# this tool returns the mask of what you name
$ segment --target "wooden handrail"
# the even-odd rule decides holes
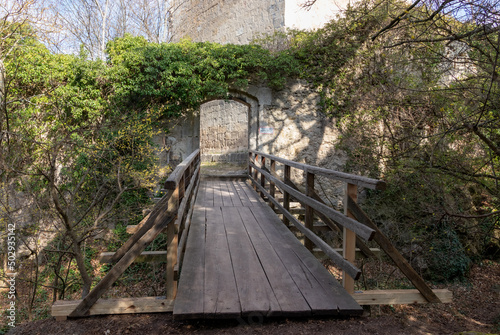
[[[367,239],[373,239],[387,254],[414,285],[426,300],[433,303],[440,302],[440,298],[435,293],[415,271],[378,228],[362,210],[356,202],[357,194],[357,185],[380,190],[385,189],[385,182],[377,180],[306,165],[256,151],[249,150],[249,171],[254,170],[254,176],[250,175],[250,180],[263,196],[267,197],[270,203],[281,212],[285,223],[291,222],[302,232],[309,241],[315,244],[329,256],[333,262],[343,269],[343,286],[349,293],[354,294],[354,280],[359,277],[359,271],[352,263],[355,259],[355,249],[356,239],[363,237]],[[346,182],[346,193],[344,199],[344,214],[340,213],[327,206],[317,194],[314,189],[314,173]],[[341,256],[312,231],[313,214],[312,208],[330,228],[335,229],[337,225],[343,225],[343,255]],[[289,211],[286,207],[289,202],[289,196],[295,197],[306,209],[305,226],[298,221]],[[290,180],[290,167],[298,168],[306,172],[306,195]],[[275,161],[284,164],[284,182],[275,172]],[[280,188],[284,195],[283,206],[274,198],[274,187]],[[266,157],[270,160],[271,170],[265,166]],[[269,181],[269,193],[265,187],[265,180]],[[260,166],[257,165],[259,160],[256,158],[260,158]]]
[[[194,184],[199,178],[199,148],[185,159],[172,173],[165,184],[168,191],[164,196],[155,206],[136,233],[130,237],[114,255],[112,261],[116,263],[113,267],[88,295],[81,301],[69,315],[71,317],[76,317],[88,315],[90,309],[153,240],[167,228],[167,244],[166,293],[167,299],[175,299],[176,291],[175,266],[177,261],[178,243],[178,233],[181,228],[188,201],[194,188]],[[182,213],[178,214],[180,205],[182,206]],[[176,217],[181,220],[174,221]]]
[[[379,180],[333,170],[309,165],[292,161],[268,154],[253,150],[249,150],[249,152],[259,156],[267,158],[295,168],[303,170],[303,171],[323,176],[328,178],[342,181],[359,186],[365,187],[371,189],[382,190],[386,190],[386,185],[385,181]]]
[[[312,166],[295,162],[257,151],[249,150],[249,170],[250,178],[256,190],[258,189],[262,197],[267,197],[271,206],[277,208],[283,215],[283,220],[285,224],[291,223],[305,235],[304,246],[312,251],[314,244],[320,248],[331,260],[343,270],[342,275],[344,288],[350,293],[354,293],[354,280],[359,278],[361,271],[354,265],[356,240],[360,237],[370,241],[375,236],[375,230],[357,221],[345,207],[344,213],[339,212],[328,206],[317,195],[314,188],[316,174],[341,181],[346,182],[346,193],[345,200],[349,195],[357,197],[357,189],[358,185],[373,189],[385,190],[385,182],[368,178]],[[343,227],[343,252],[342,256],[313,232],[315,212],[319,214],[327,224],[329,223],[336,228],[334,222]],[[305,208],[305,225],[299,222],[289,211],[290,196],[299,201]],[[298,189],[291,180],[291,167],[303,170],[306,176],[306,185],[305,194]],[[274,198],[274,187],[279,187],[284,196],[283,206]],[[275,162],[281,162],[284,166],[284,181],[275,172]],[[270,162],[270,170],[266,168],[266,157]],[[269,193],[266,189],[266,180],[269,181]]]
[[[192,165],[195,160],[199,160],[200,149],[197,149],[187,157],[184,161],[180,163],[170,175],[166,181],[164,187],[165,189],[174,190],[178,186],[182,179],[187,169]]]
[[[358,235],[368,241],[372,239],[375,233],[374,230],[355,220],[346,216],[342,213],[337,211],[332,208],[327,206],[312,198],[305,195],[289,186],[257,166],[250,161],[250,165],[268,179],[273,181],[276,186],[286,192],[303,204],[311,207],[329,217],[343,226],[353,231]]]
[[[353,265],[349,262],[345,260],[343,256],[341,255],[325,242],[312,231],[303,225],[288,211],[275,199],[266,191],[264,187],[259,184],[252,176],[250,180],[257,186],[257,187],[282,213],[290,222],[315,244],[336,264],[343,269],[353,278],[358,279],[361,274],[361,270]]]

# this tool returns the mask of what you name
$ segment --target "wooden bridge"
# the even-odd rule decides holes
[[[166,195],[158,202],[150,214],[136,226],[129,227],[130,238],[117,252],[101,256],[102,260],[116,264],[83,300],[71,301],[57,301],[52,308],[52,315],[59,319],[101,314],[173,312],[175,319],[196,319],[281,316],[337,315],[356,316],[362,313],[361,305],[451,301],[451,292],[444,290],[431,290],[356,203],[358,186],[374,189],[385,189],[385,182],[302,164],[259,152],[249,151],[249,184],[245,178],[200,178],[200,154],[198,149],[175,169],[165,184]],[[381,247],[415,286],[416,290],[406,290],[354,292],[354,281],[362,273],[354,264],[356,247],[367,256],[374,256],[363,240],[373,240]],[[141,259],[166,259],[166,296],[119,299],[100,299],[132,262]],[[344,214],[325,205],[314,189],[315,175],[346,182]],[[341,233],[343,237],[343,256],[314,233],[316,216],[322,221],[324,227]],[[343,270],[343,286],[338,282],[311,252],[315,245]],[[161,232],[167,233],[167,251],[142,252]],[[291,168],[304,170],[306,184],[304,193],[291,179]],[[291,200],[300,202],[305,210],[303,224],[290,211]],[[302,244],[288,227],[293,226],[304,235],[305,240]],[[278,174],[277,163],[282,165]],[[282,221],[276,213],[283,215]]]

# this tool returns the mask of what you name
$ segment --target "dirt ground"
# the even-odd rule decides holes
[[[155,334],[354,334],[389,334],[500,334],[500,264],[496,262],[485,262],[472,268],[469,282],[447,286],[454,294],[454,301],[450,304],[428,305],[372,306],[371,311],[362,317],[353,319],[320,318],[298,319],[261,319],[257,317],[250,319],[214,321],[174,321],[171,314],[149,314],[100,316],[56,322],[53,318],[18,325],[7,334],[51,335],[56,334],[72,335]]]

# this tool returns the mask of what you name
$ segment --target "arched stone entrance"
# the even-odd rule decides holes
[[[249,145],[249,105],[239,100],[212,100],[201,105],[200,110],[200,149],[202,162],[224,162],[239,165],[246,164]]]
[[[182,161],[193,151],[200,148],[203,162],[227,162],[246,166],[248,159],[248,149],[256,150],[258,146],[259,114],[263,105],[262,102],[269,104],[270,89],[263,87],[252,87],[248,88],[253,94],[236,90],[230,90],[228,96],[215,99],[208,100],[201,104],[200,109],[188,112],[176,119],[169,120],[166,126],[169,130],[168,134],[163,135],[164,146],[168,149],[167,154],[172,164]]]

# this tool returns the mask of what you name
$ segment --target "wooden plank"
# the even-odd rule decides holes
[[[381,250],[378,248],[370,248],[372,254],[376,256],[374,257],[380,257],[381,253]],[[356,253],[356,257],[362,257],[366,255],[358,248],[356,248],[355,251]],[[317,248],[314,248],[313,251],[316,254],[323,255],[324,257],[324,253],[321,249]],[[341,248],[334,248],[335,251],[342,255],[343,253],[343,249]]]
[[[127,225],[126,230],[127,233],[132,235],[136,233],[139,230],[140,226],[138,225]],[[165,230],[164,232],[166,232]]]
[[[238,183],[243,191],[247,196],[252,204],[252,206],[258,206],[264,203],[263,201],[255,191],[251,189],[251,187],[245,182],[240,181]]]
[[[206,208],[206,232],[205,255],[205,267],[204,290],[203,305],[205,318],[234,318],[240,316],[241,311],[238,293],[230,255],[229,249],[221,208]]]
[[[405,289],[401,290],[375,290],[356,292],[351,296],[361,305],[390,305],[405,304],[424,303],[428,303],[427,299],[416,289]],[[453,299],[453,292],[447,289],[433,289],[433,293],[440,299],[442,303],[451,303]]]
[[[173,314],[175,319],[203,318],[204,312],[203,296],[204,292],[205,244],[205,209],[197,206],[194,210],[183,263],[180,275],[178,291],[175,302]]]
[[[220,190],[222,198],[223,206],[229,207],[233,206],[233,202],[231,198],[231,194],[228,188],[227,183],[227,182],[223,180],[219,180],[218,183]]]
[[[207,182],[207,186],[212,189],[213,189],[214,201],[214,207],[219,207],[223,206],[223,202],[220,185],[219,186],[219,181],[214,180]]]
[[[280,210],[287,219],[316,245],[336,264],[352,276],[352,277],[357,279],[361,274],[361,270],[349,262],[347,261],[330,246],[320,238],[313,232],[304,226],[292,215],[281,206],[281,204],[271,197],[269,197],[271,202],[273,202],[278,210]],[[257,182],[253,183],[260,189],[260,191],[267,195],[267,191],[262,188]]]
[[[357,204],[354,200],[349,197],[348,200],[348,208],[359,221],[375,230],[377,232],[374,239],[376,243],[380,246],[393,261],[395,264],[402,272],[422,294],[430,303],[440,303],[441,301],[434,293],[432,290],[411,266],[393,245],[390,241],[375,224]]]
[[[257,161],[258,160],[258,156],[256,154],[254,160],[250,159],[249,164],[251,165]],[[253,178],[256,180],[258,180],[258,171],[255,169],[254,171]],[[257,191],[257,187],[255,186],[254,185],[254,190]],[[252,176],[251,174],[250,177]]]
[[[386,183],[383,181],[341,172],[329,169],[322,168],[309,165],[292,161],[271,155],[255,151],[250,149],[250,152],[279,162],[302,170],[308,172],[318,175],[324,176],[333,179],[340,180],[345,182],[372,189],[385,190],[386,188]]]
[[[288,193],[304,205],[312,206],[317,211],[321,212],[340,224],[345,227],[351,230],[361,237],[368,241],[372,239],[375,233],[376,232],[372,229],[351,218],[347,217],[343,214],[307,196],[287,185],[278,179],[254,165],[252,167],[265,175],[268,179],[273,180],[277,187],[281,188],[283,191]]]
[[[252,246],[251,242],[241,218],[238,212],[242,208],[230,207],[223,207],[222,211],[233,268],[237,284],[242,316],[254,315],[269,316],[281,315],[281,309],[263,270],[259,260]]]
[[[165,189],[173,190],[176,189],[179,183],[183,177],[185,172],[189,167],[190,165],[195,164],[199,161],[199,155],[200,151],[201,150],[197,149],[187,157],[184,161],[180,163],[170,175],[164,185]]]
[[[101,315],[120,314],[143,313],[173,312],[174,300],[169,300],[164,297],[142,297],[140,298],[101,299],[96,302],[89,311],[88,315]],[[59,300],[52,305],[51,312],[52,316],[57,318],[69,316],[76,307],[80,304],[82,300],[73,300],[69,301]]]
[[[201,206],[206,207],[213,207],[214,205],[214,190],[212,186],[211,188],[210,181],[204,180],[203,181],[204,197],[204,201],[200,203]]]
[[[345,291],[337,281],[323,266],[296,238],[271,210],[268,206],[259,206],[261,207],[251,208],[256,220],[265,232],[267,237],[289,273],[311,308],[313,315],[336,315],[340,313],[346,315],[358,315],[362,313],[362,309]]]
[[[241,207],[243,204],[240,198],[239,194],[234,185],[234,181],[226,181],[226,185],[230,194],[232,202],[233,202],[233,206]]]
[[[149,218],[152,212],[151,210],[137,225],[128,225],[126,229],[126,232],[130,234],[135,234],[146,222]]]
[[[269,282],[282,311],[283,315],[290,316],[307,316],[311,315],[311,309],[302,294],[285,267],[259,224],[256,220],[251,210],[252,208],[246,207],[238,210],[248,234]]]
[[[143,251],[134,261],[134,263],[149,262],[166,262],[167,260],[166,256],[168,252],[164,251]],[[104,252],[99,255],[98,259],[100,263],[110,263],[111,259],[114,254],[114,252]]]
[[[248,196],[247,196],[239,182],[240,181],[233,181],[232,184],[236,191],[239,198],[241,202],[242,206],[253,206],[253,204],[250,200]]]
[[[353,264],[354,264],[355,260],[355,256],[356,234],[352,231],[344,227],[343,230],[343,255],[346,260]],[[353,201],[357,201],[357,185],[351,184],[346,184],[346,189],[344,199],[344,214],[351,218],[354,218],[353,214],[349,211],[348,206],[348,198],[350,197]],[[349,294],[354,293],[354,279],[347,273],[344,270],[342,274],[343,286]]]

